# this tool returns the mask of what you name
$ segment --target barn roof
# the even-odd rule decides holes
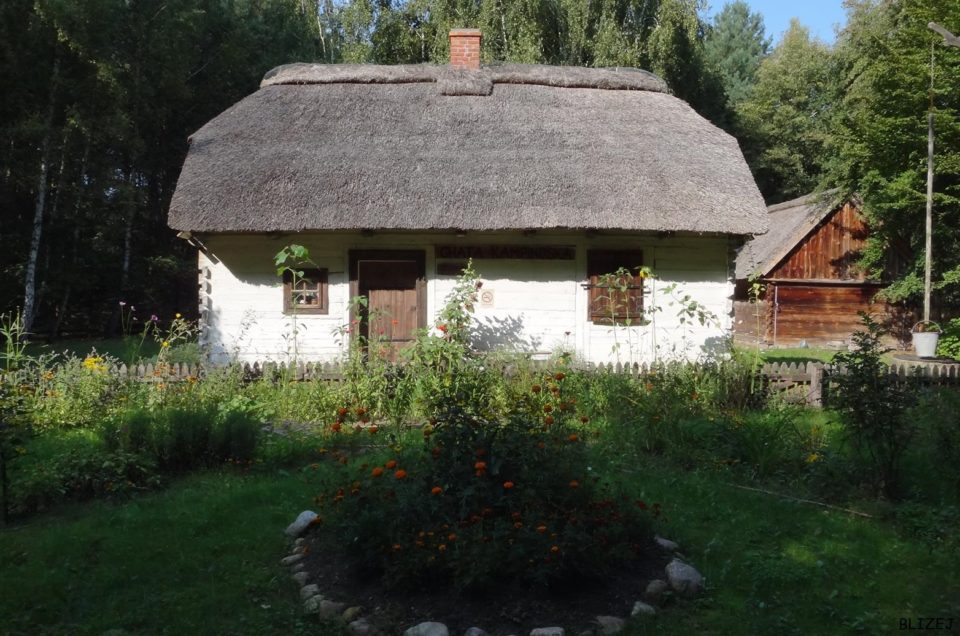
[[[169,223],[174,229],[198,232],[288,232],[304,230],[415,230],[438,229],[477,230],[571,228],[747,234],[765,233],[768,224],[763,201],[735,139],[701,117],[689,105],[670,94],[661,78],[632,69],[596,69],[505,64],[468,71],[428,65],[385,66],[300,64],[281,67],[267,73],[259,89],[195,132],[170,208]]]
[[[838,188],[819,193],[814,193],[767,207],[770,231],[748,241],[739,252],[736,262],[736,279],[746,279],[755,274],[762,276],[767,275],[811,232],[831,213],[837,210],[843,202]]]

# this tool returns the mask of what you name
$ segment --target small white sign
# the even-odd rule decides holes
[[[480,293],[480,307],[493,307],[495,298],[493,290],[489,289],[483,289]]]

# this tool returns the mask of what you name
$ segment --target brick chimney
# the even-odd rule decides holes
[[[480,57],[481,33],[480,29],[452,29],[450,33],[450,59],[451,67],[457,69],[478,70],[480,66]]]

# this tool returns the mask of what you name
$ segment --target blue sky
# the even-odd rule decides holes
[[[787,29],[791,18],[796,17],[811,30],[811,35],[829,43],[834,43],[834,24],[843,25],[845,22],[845,13],[842,7],[842,0],[746,0],[752,11],[763,15],[767,35],[772,37],[774,44],[780,39],[780,35]],[[727,0],[710,0],[710,7],[707,14],[710,18],[724,6]]]

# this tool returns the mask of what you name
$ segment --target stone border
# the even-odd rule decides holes
[[[306,614],[315,614],[324,619],[342,619],[351,633],[360,636],[374,636],[378,631],[363,614],[363,608],[359,606],[349,606],[344,602],[335,601],[324,596],[318,585],[309,583],[309,575],[306,571],[304,561],[308,551],[303,534],[316,523],[318,516],[314,511],[302,511],[284,533],[294,541],[291,553],[280,560],[280,564],[290,568],[293,578],[300,587],[300,595]],[[685,562],[681,557],[677,543],[656,535],[653,540],[662,549],[673,554],[674,558],[665,567],[665,580],[656,579],[649,582],[641,600],[636,601],[628,618],[602,615],[595,616],[593,633],[603,636],[610,636],[621,632],[631,618],[656,616],[669,594],[674,593],[687,598],[695,597],[703,590],[704,578],[694,567]],[[405,630],[404,636],[449,636],[449,629],[442,623],[429,621],[420,623]],[[565,636],[565,629],[559,626],[534,628],[528,636]],[[477,626],[467,629],[464,636],[490,636],[487,632]]]

